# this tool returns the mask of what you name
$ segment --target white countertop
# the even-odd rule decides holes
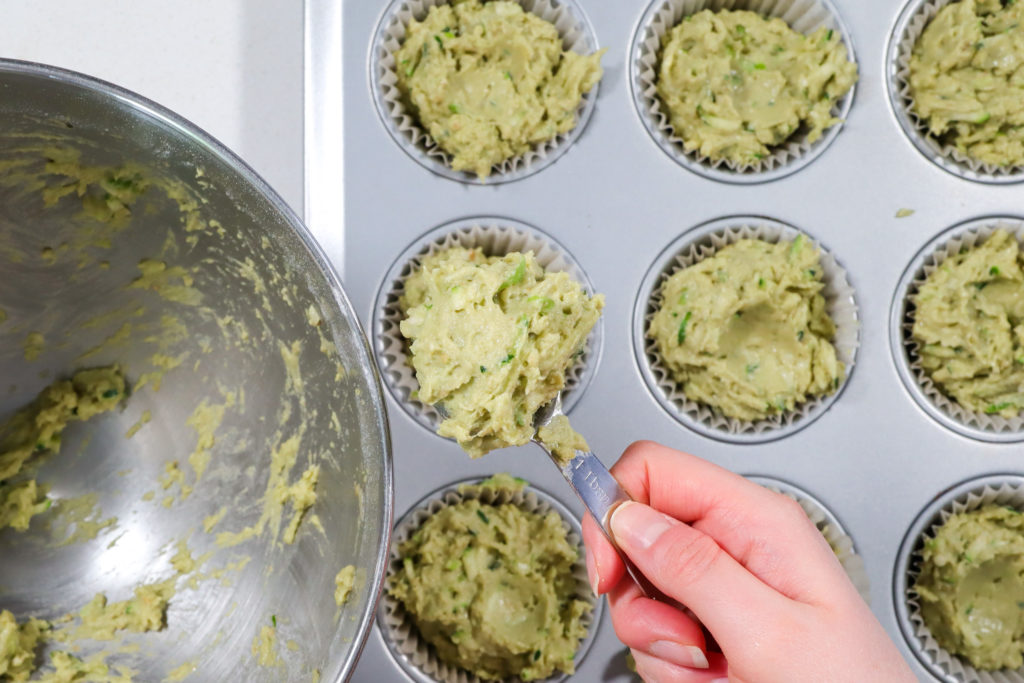
[[[301,0],[51,0],[42,2],[0,0],[0,56],[46,63],[110,81],[157,102],[195,123],[237,153],[271,184],[301,216],[303,209],[303,5]]]

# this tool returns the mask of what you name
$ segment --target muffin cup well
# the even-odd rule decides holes
[[[474,487],[483,479],[473,478],[448,485],[429,494],[414,505],[397,523],[393,535],[386,581],[402,566],[398,548],[430,517],[446,507],[472,499],[491,505],[512,504],[529,513],[546,514],[553,510],[561,516],[570,544],[582,549],[582,531],[580,523],[565,506],[552,496],[530,485],[517,492],[506,489]],[[400,602],[392,597],[384,590],[378,612],[378,622],[387,647],[401,668],[416,680],[425,683],[436,681],[443,683],[481,683],[481,679],[466,670],[452,666],[440,660],[431,646],[421,638],[413,621]],[[603,601],[598,600],[591,590],[582,554],[574,567],[577,589],[575,597],[592,604],[592,609],[585,619],[587,634],[580,642],[575,658],[578,663],[587,653],[594,640],[603,609]],[[565,680],[568,675],[559,674],[542,680],[547,683]],[[514,683],[521,681],[517,677],[509,680]]]
[[[712,161],[697,150],[686,152],[681,137],[676,135],[656,89],[663,42],[672,28],[685,17],[703,10],[750,10],[769,18],[778,17],[795,30],[806,35],[822,27],[836,31],[847,49],[850,61],[856,62],[851,35],[830,0],[653,0],[643,16],[633,40],[629,61],[631,91],[636,109],[647,131],[662,150],[682,166],[704,177],[725,182],[747,184],[770,181],[792,174],[810,163],[825,150],[842,128],[842,122],[830,127],[813,143],[807,143],[805,131],[798,130],[763,159],[754,164],[742,166],[727,160]],[[846,119],[852,105],[857,84],[834,104],[833,114],[840,119]]]
[[[399,327],[404,315],[399,304],[406,280],[420,265],[425,256],[456,246],[468,248],[480,247],[488,256],[500,256],[512,252],[533,251],[539,264],[547,271],[568,273],[589,296],[595,293],[587,275],[565,247],[543,232],[522,222],[500,217],[477,217],[458,220],[438,227],[417,238],[396,260],[386,275],[378,290],[372,315],[375,355],[384,383],[397,401],[412,419],[435,433],[442,419],[435,406],[418,401],[416,394],[418,385],[409,350],[409,341],[402,335]],[[570,412],[593,377],[601,354],[603,335],[603,316],[590,333],[584,351],[566,372],[566,385],[562,392],[563,410]]]
[[[999,228],[1014,234],[1024,249],[1024,219],[1013,217],[986,217],[965,222],[952,227],[940,234],[919,251],[905,271],[897,287],[890,314],[890,345],[898,373],[908,391],[921,408],[940,424],[962,435],[988,442],[1010,442],[1024,440],[1024,414],[1012,419],[967,410],[942,392],[921,366],[917,342],[912,335],[915,309],[914,298],[928,276],[938,268],[947,257],[957,254],[963,248],[971,248],[981,243]]]
[[[857,551],[852,539],[834,514],[820,501],[799,487],[784,481],[767,476],[750,475],[745,478],[778,493],[780,493],[798,502],[809,518],[821,532],[829,543],[847,574],[866,603],[870,604],[870,583],[863,559]]]
[[[447,0],[393,0],[384,13],[375,31],[370,56],[370,76],[372,93],[379,116],[393,139],[407,154],[424,167],[441,176],[466,183],[495,185],[520,179],[536,173],[551,164],[564,154],[584,130],[594,108],[600,83],[584,94],[577,111],[576,125],[570,130],[551,139],[533,146],[529,151],[495,166],[487,179],[481,179],[473,172],[452,170],[450,155],[441,148],[420,124],[416,114],[407,103],[398,85],[395,54],[403,43],[409,23],[414,19],[423,21],[432,6],[448,4]],[[598,49],[597,39],[588,19],[575,0],[515,0],[527,11],[554,25],[562,40],[564,50],[589,55]]]
[[[929,133],[927,122],[914,112],[914,101],[909,84],[910,72],[910,60],[914,46],[928,24],[944,6],[959,0],[909,0],[901,12],[891,34],[886,55],[886,81],[890,104],[903,131],[915,147],[928,159],[944,170],[967,180],[995,184],[1004,184],[1024,181],[1024,166],[1004,167],[986,163],[964,155],[951,145],[944,145]]]
[[[669,245],[657,258],[644,278],[634,306],[633,319],[633,347],[639,370],[653,396],[666,411],[681,423],[704,436],[732,443],[761,443],[781,438],[803,429],[823,414],[841,394],[854,370],[859,341],[859,310],[846,271],[830,251],[810,235],[782,222],[757,216],[734,216],[715,220],[687,231]],[[825,287],[823,291],[828,312],[836,326],[836,335],[832,342],[845,368],[845,379],[832,394],[811,399],[798,405],[794,410],[757,421],[746,421],[728,417],[714,411],[709,406],[689,400],[669,369],[662,363],[656,342],[649,337],[650,322],[661,304],[661,287],[672,274],[713,255],[720,249],[741,239],[760,239],[770,242],[794,239],[801,234],[819,249]]]
[[[973,510],[989,504],[1005,505],[1024,511],[1024,476],[1007,474],[986,476],[964,482],[942,493],[918,515],[901,544],[895,568],[894,601],[900,628],[912,652],[931,673],[941,680],[953,683],[1024,683],[1024,669],[988,671],[976,670],[968,661],[946,651],[936,642],[921,616],[918,598],[912,586],[920,572],[921,552],[926,538],[933,537],[938,528],[954,514]]]

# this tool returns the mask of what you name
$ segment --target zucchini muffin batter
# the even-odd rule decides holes
[[[915,111],[926,123],[930,134],[967,156],[996,166],[1015,166],[1024,164],[1024,9],[1021,3],[996,0],[961,0],[944,6],[926,27],[914,47],[910,61],[909,83]]]
[[[751,421],[793,410],[801,402],[836,391],[846,371],[831,342],[836,328],[826,310],[822,269],[817,249],[800,236],[791,242],[770,243],[759,239],[743,239],[720,249],[713,255],[673,274],[661,287],[662,302],[650,324],[648,336],[655,341],[661,358],[689,400],[705,404],[728,417]]]
[[[967,410],[1010,418],[1018,416],[1024,404],[1024,275],[1021,268],[1021,253],[1016,237],[1000,229],[979,245],[947,258],[925,281],[912,301],[916,307],[912,335],[919,345],[920,364],[940,389]]]
[[[935,639],[945,650],[966,658],[977,669],[1019,669],[1024,662],[1024,516],[1014,508],[990,505],[971,511],[952,515],[923,546],[921,572],[913,588],[920,596],[921,614]]]
[[[668,33],[661,52],[656,91],[665,106],[676,136],[682,138],[686,151],[696,151],[714,161],[725,160],[737,166],[753,165],[773,153],[771,147],[782,143],[800,129],[806,131],[807,144],[816,141],[826,129],[842,121],[831,114],[835,101],[845,95],[857,80],[857,64],[847,61],[847,50],[834,30],[822,28],[807,37],[793,30],[780,18],[767,19],[751,11],[703,11],[687,16]]]
[[[579,549],[568,542],[563,521],[554,510],[543,514],[528,511],[514,504],[489,505],[473,497],[445,507],[426,520],[413,536],[398,547],[403,566],[393,575],[388,590],[409,612],[421,636],[434,647],[440,659],[489,680],[521,677],[524,681],[545,678],[557,672],[574,673],[574,655],[587,630],[582,618],[592,609],[588,602],[576,598],[579,583],[573,568],[579,560]],[[500,475],[482,487],[508,487],[517,492],[525,482]]]
[[[457,0],[431,7],[424,21],[411,20],[404,42],[395,57],[399,88],[434,141],[451,156],[453,170],[470,170],[485,179],[496,165],[526,152],[534,145],[571,130],[576,124],[576,113],[583,96],[601,79],[600,52],[587,56],[564,51],[556,26],[524,10],[518,3],[506,0]]]
[[[528,443],[534,435],[533,415],[565,386],[565,373],[583,347],[604,306],[603,295],[589,296],[566,272],[545,272],[531,252],[486,257],[481,249],[455,247],[426,256],[420,268],[407,278],[400,305],[406,316],[400,325],[401,333],[410,340],[411,360],[419,383],[418,400],[430,404],[442,403],[447,414],[436,433],[453,438],[472,457],[479,457],[494,449]]]
[[[33,402],[0,426],[0,530],[8,526],[18,531],[27,531],[32,517],[49,509],[51,503],[42,496],[42,489],[33,478],[12,481],[29,461],[42,453],[59,453],[62,432],[71,421],[86,421],[96,415],[115,409],[125,396],[125,380],[119,368],[113,366],[77,371],[70,379],[55,382],[42,391]]]

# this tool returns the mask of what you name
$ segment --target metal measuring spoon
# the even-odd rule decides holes
[[[593,452],[576,450],[573,459],[563,463],[539,437],[536,431],[532,441],[540,446],[550,457],[585,507],[597,522],[607,539],[618,552],[627,572],[646,597],[658,599],[663,595],[635,566],[629,558],[620,550],[611,533],[609,522],[611,515],[620,504],[632,500],[620,486],[609,471]],[[548,425],[554,418],[564,415],[562,408],[561,391],[553,400],[538,410],[534,417],[534,426],[536,430]]]
[[[629,575],[641,590],[645,597],[664,600],[663,594],[638,570],[630,559],[620,550],[611,533],[609,523],[611,515],[618,506],[632,499],[628,496],[601,461],[590,451],[577,451],[572,459],[563,463],[538,436],[539,429],[548,425],[555,417],[564,416],[560,391],[553,400],[543,406],[535,413],[533,424],[535,431],[532,441],[537,444],[546,452],[585,507],[595,519],[607,539],[617,551]],[[450,415],[442,402],[433,405],[443,419],[447,419]]]

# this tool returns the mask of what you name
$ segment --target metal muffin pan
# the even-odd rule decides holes
[[[810,491],[842,521],[863,559],[870,580],[872,608],[922,681],[935,680],[903,639],[891,593],[900,545],[916,517],[939,493],[962,481],[995,472],[1024,473],[1019,445],[985,442],[958,434],[929,417],[902,384],[889,345],[889,316],[901,276],[921,249],[947,228],[979,217],[1020,215],[1021,189],[1016,186],[973,182],[947,172],[921,155],[901,127],[888,100],[886,50],[903,6],[890,0],[832,0],[858,50],[860,81],[846,121],[825,152],[812,163],[770,183],[740,185],[704,178],[674,162],[652,139],[638,116],[630,88],[630,51],[649,1],[577,0],[606,53],[604,74],[589,123],[559,162],[514,182],[470,185],[429,172],[397,145],[378,116],[370,81],[373,39],[388,2],[307,1],[307,217],[316,236],[342,273],[347,291],[364,323],[370,322],[380,284],[404,248],[433,227],[467,216],[504,216],[542,229],[569,251],[606,299],[601,363],[572,413],[573,422],[609,466],[634,439],[652,439],[696,454],[737,472],[758,472]],[[806,428],[768,443],[732,444],[697,434],[664,411],[648,389],[633,356],[631,315],[644,277],[666,245],[696,226],[732,215],[770,216],[818,238],[841,262],[856,293],[861,325],[857,367],[830,408]],[[430,434],[389,397],[394,448],[396,510],[405,510],[427,493],[454,480],[508,471],[547,491],[580,517],[580,506],[540,448],[525,446],[471,460],[453,443]],[[594,641],[572,680],[625,682],[631,679],[606,609]],[[355,681],[405,680],[376,628],[353,675]],[[893,217],[902,208],[915,210],[908,218]]]

